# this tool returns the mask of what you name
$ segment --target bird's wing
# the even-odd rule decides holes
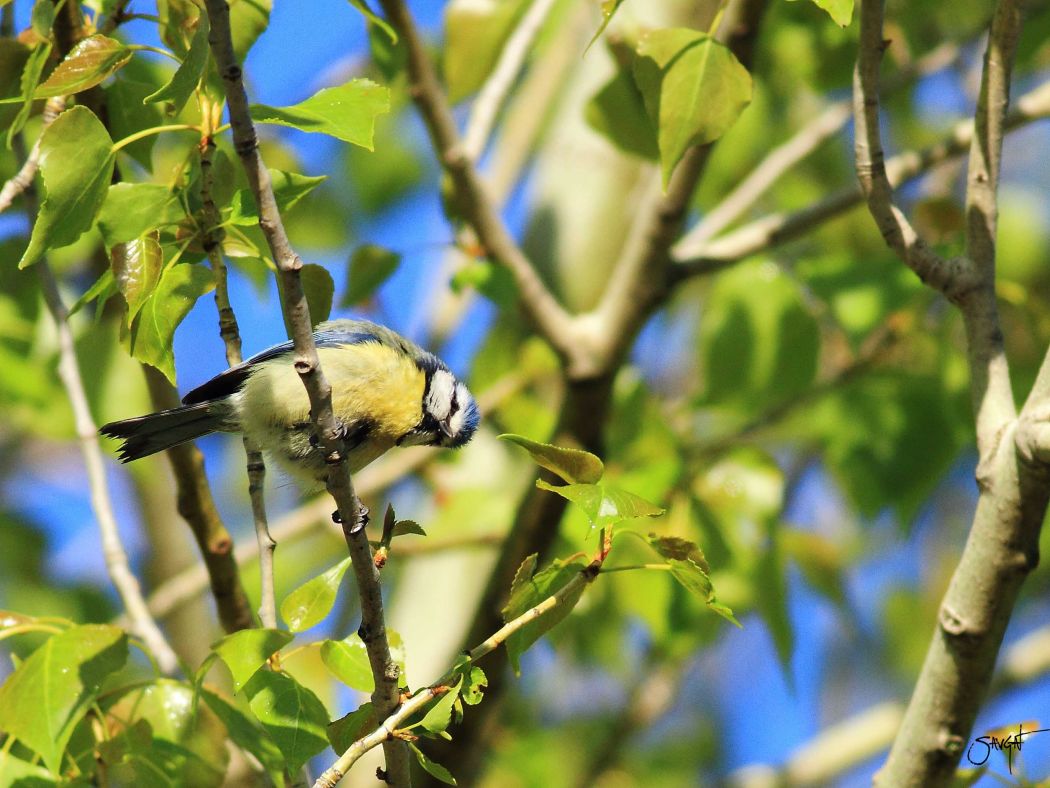
[[[238,391],[259,364],[292,353],[294,346],[291,340],[269,348],[251,357],[240,364],[228,369],[187,393],[182,400],[183,404],[189,405],[225,397]],[[335,321],[321,325],[321,329],[313,334],[317,347],[328,347],[359,344],[365,342],[382,342],[383,338],[371,329],[373,325],[358,321]]]

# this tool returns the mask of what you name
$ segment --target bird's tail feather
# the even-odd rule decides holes
[[[229,410],[227,403],[217,400],[211,400],[103,425],[98,431],[104,435],[123,440],[119,453],[120,460],[125,463],[165,450],[210,433],[223,429]]]

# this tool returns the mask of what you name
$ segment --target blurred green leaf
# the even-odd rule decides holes
[[[348,263],[347,287],[340,302],[340,307],[345,308],[368,301],[378,289],[397,269],[401,262],[401,255],[386,248],[371,244],[363,244],[354,249]]]
[[[50,37],[51,29],[54,21],[56,10],[55,4],[50,0],[35,0],[30,15],[30,25],[34,33],[41,38],[46,39]]]
[[[290,210],[302,199],[328,178],[325,176],[309,176],[273,169],[269,170],[275,200],[279,210],[282,214]],[[259,216],[254,197],[248,189],[241,189],[234,193],[231,203],[231,209],[227,222],[237,225],[250,226],[259,224]]]
[[[69,53],[36,90],[34,94],[35,99],[75,94],[95,86],[126,64],[134,52],[120,42],[97,33],[77,43]]]
[[[96,313],[96,317],[101,316],[101,308],[109,298],[117,292],[117,287],[112,268],[107,268],[96,281],[68,310],[71,317],[92,301],[99,299],[100,306]]]
[[[513,276],[508,269],[489,260],[475,259],[460,267],[453,275],[450,281],[450,287],[454,293],[459,293],[471,286],[499,307],[509,309],[517,302],[518,296],[517,285]]]
[[[178,222],[185,216],[177,194],[166,187],[158,184],[124,182],[110,185],[98,217],[98,224],[104,240],[108,247],[139,238],[152,231]]]
[[[583,509],[592,527],[605,528],[628,519],[639,517],[655,517],[663,514],[664,510],[633,494],[615,487],[604,484],[571,484],[559,486],[550,485],[542,480],[536,480],[536,486],[562,496]]]
[[[611,21],[613,16],[624,0],[601,0],[600,7],[602,19],[599,27],[585,48],[585,53],[604,32]]]
[[[673,170],[688,148],[713,142],[728,130],[750,102],[752,87],[750,75],[727,47],[702,33],[684,28],[652,30],[640,39],[637,49],[638,57],[634,64],[634,78],[642,95],[650,118],[657,130],[663,181],[666,188]]]
[[[706,574],[710,574],[710,569],[703,553],[696,543],[677,536],[661,536],[651,532],[646,539],[650,546],[663,558],[681,561],[692,561]]]
[[[142,103],[151,103],[168,102],[167,110],[169,115],[178,115],[198,86],[208,60],[209,52],[208,36],[209,28],[207,14],[201,14],[188,51],[169,81],[159,89],[144,98]]]
[[[268,27],[270,14],[272,7],[272,0],[230,0],[230,26],[234,52],[238,63],[243,63],[249,51],[259,37]]]
[[[376,718],[373,707],[371,702],[366,702],[357,709],[341,718],[332,722],[327,726],[326,733],[334,751],[341,755],[356,741],[362,738],[378,728],[379,722]]]
[[[334,677],[350,688],[366,693],[373,693],[375,686],[367,651],[364,643],[356,633],[340,641],[327,640],[322,643],[320,651],[321,659]]]
[[[815,5],[827,12],[834,22],[842,27],[846,27],[851,23],[854,7],[854,0],[812,0]]]
[[[7,132],[7,144],[10,149],[15,135],[22,130],[32,110],[34,93],[38,85],[52,48],[50,41],[45,41],[32,49],[28,54],[23,66],[20,81],[20,89],[21,105],[10,125]]]
[[[671,567],[670,572],[674,579],[692,594],[700,598],[711,610],[737,626],[741,626],[729,608],[717,602],[713,586],[707,572],[691,559],[678,559],[670,558],[666,563]]]
[[[251,710],[284,755],[287,770],[294,774],[312,757],[326,748],[328,744],[326,730],[329,723],[327,711],[316,695],[287,674],[266,670],[257,672],[245,686]]]
[[[45,768],[37,764],[29,762],[15,756],[8,749],[0,749],[0,784],[28,788],[42,788],[57,785],[53,775]]]
[[[800,288],[772,262],[740,265],[720,275],[711,292],[700,326],[700,351],[707,382],[704,400],[709,403],[730,406],[753,413],[757,409],[773,406],[797,395],[809,387],[816,376],[820,337],[816,320],[805,304]]]
[[[758,611],[769,629],[785,676],[790,683],[791,675],[790,664],[794,649],[795,635],[789,613],[788,600],[787,567],[779,537],[780,526],[778,522],[772,520],[766,524],[768,540],[754,571],[752,583],[756,593]]]
[[[419,764],[426,772],[440,781],[450,785],[457,785],[456,781],[448,769],[432,760],[414,744],[409,741],[408,745],[416,757]]]
[[[239,747],[254,756],[271,772],[279,771],[283,765],[283,757],[276,745],[264,730],[235,705],[220,695],[208,689],[201,689],[201,696],[207,705],[226,727],[230,740]]]
[[[62,113],[44,132],[41,138],[40,170],[46,192],[34,225],[29,245],[19,263],[19,268],[24,268],[34,263],[50,249],[71,244],[92,226],[107,194],[114,163],[111,139],[103,126],[91,111],[81,106],[76,106]]]
[[[252,105],[251,116],[256,122],[288,126],[307,132],[322,133],[371,150],[373,146],[373,131],[376,116],[389,112],[390,106],[388,89],[365,79],[356,79],[337,87],[323,89],[299,104],[286,107],[272,107],[265,105]]]
[[[526,450],[537,464],[555,474],[566,482],[590,485],[601,479],[605,467],[599,457],[586,451],[537,442],[519,435],[504,434],[499,436],[502,439],[515,444]]]
[[[350,565],[350,558],[346,557],[329,569],[298,587],[286,596],[281,605],[281,615],[291,632],[299,632],[313,627],[327,616],[334,605],[342,579]]]
[[[368,24],[369,28],[375,28],[380,30],[385,34],[389,41],[395,44],[398,42],[398,36],[392,27],[380,16],[374,13],[365,0],[349,0],[350,4],[364,16]]]
[[[153,231],[124,243],[117,244],[110,251],[110,262],[115,284],[124,297],[128,307],[128,321],[132,320],[157,287],[163,265],[163,253],[160,245],[158,232]]]
[[[618,69],[616,73],[586,105],[584,111],[585,120],[595,131],[609,139],[619,150],[650,160],[655,160],[660,156],[656,128],[648,115],[643,97],[628,69]]]
[[[334,281],[330,273],[323,266],[316,264],[305,264],[300,270],[300,278],[309,308],[310,317],[314,326],[327,320],[330,316],[333,304],[335,287]]]
[[[512,621],[557,592],[575,578],[588,564],[578,560],[566,562],[556,560],[549,566],[533,575],[532,571],[536,564],[536,555],[530,555],[523,563],[515,576],[508,602],[502,611],[505,623]],[[511,664],[516,674],[520,674],[520,656],[544,634],[569,615],[582,594],[586,584],[579,584],[560,604],[524,626],[511,635],[505,642]]]
[[[160,282],[140,310],[131,328],[129,340],[131,353],[137,360],[147,363],[161,371],[174,386],[175,380],[174,356],[172,346],[175,330],[199,298],[214,289],[214,276],[210,270],[200,265],[182,263],[167,267],[162,273]]]
[[[126,634],[117,627],[105,625],[84,625],[73,627],[50,638],[25,660],[0,688],[0,728],[39,754],[51,772],[60,773],[63,754],[75,726],[96,697],[106,676],[122,667],[127,659],[128,645]]]
[[[213,650],[228,667],[231,673],[235,692],[239,692],[260,669],[267,663],[271,656],[293,640],[293,633],[272,629],[260,629],[239,630],[226,636],[211,646]]]
[[[479,89],[494,68],[505,43],[528,4],[527,0],[508,0],[504,2],[477,2],[473,0],[451,0],[445,7],[444,15],[445,29],[443,60],[443,73],[451,102],[457,103]]]

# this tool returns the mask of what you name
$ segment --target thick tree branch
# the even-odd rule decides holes
[[[241,581],[233,542],[217,510],[205,472],[203,455],[193,443],[187,443],[171,448],[166,452],[176,484],[176,505],[179,513],[190,527],[203,558],[203,564],[195,564],[184,570],[199,575],[199,592],[210,586],[220,621],[225,631],[230,632],[253,627],[253,615]],[[162,373],[147,364],[142,366],[154,408],[160,410],[178,407],[180,403],[177,392]],[[156,594],[176,579],[177,575],[162,582],[146,600],[152,616],[163,618],[153,601]]]
[[[511,235],[482,182],[459,136],[452,113],[417,28],[405,4],[400,0],[379,0],[389,22],[403,39],[408,55],[409,91],[423,118],[439,161],[452,181],[456,203],[489,255],[511,273],[517,285],[522,306],[542,337],[564,358],[571,362],[577,354],[575,323],[542,281],[532,264]]]
[[[672,271],[672,278],[676,281],[694,276],[712,274],[731,266],[746,258],[799,238],[825,222],[838,217],[865,201],[861,189],[857,186],[842,190],[807,208],[791,213],[776,213],[750,222],[731,232],[699,246],[686,245],[684,241],[674,247],[673,254],[677,264]],[[899,154],[886,161],[885,169],[891,186],[895,188],[923,174],[932,168],[961,155],[969,149],[973,138],[973,120],[959,122],[943,141],[921,151],[911,151]],[[1006,118],[1005,131],[1013,131],[1050,115],[1050,82],[1043,84],[1020,97]]]
[[[889,786],[935,786],[950,783],[989,683],[1002,638],[1023,580],[1038,561],[1038,539],[1050,492],[1050,473],[1045,465],[1027,461],[1019,443],[1016,416],[996,304],[994,260],[994,233],[999,155],[1005,123],[1010,70],[1020,21],[1018,0],[1000,0],[995,7],[976,118],[968,196],[967,259],[943,260],[924,246],[893,201],[879,138],[878,69],[882,51],[883,0],[864,0],[861,6],[860,44],[854,83],[857,171],[871,213],[889,246],[929,285],[940,291],[960,308],[965,322],[979,457],[977,479],[981,491],[968,541],[941,605],[938,624],[907,710],[877,784]]]
[[[362,523],[363,511],[355,493],[347,464],[342,428],[333,410],[331,388],[320,367],[309,311],[300,276],[303,262],[290,245],[275,200],[269,175],[260,155],[240,67],[233,50],[227,0],[205,0],[210,23],[209,44],[225,89],[236,152],[240,158],[259,211],[260,225],[278,269],[285,317],[294,344],[294,365],[308,393],[314,426],[329,467],[327,489],[336,502],[358,589],[362,614],[360,633],[367,650],[375,685],[372,700],[378,714],[384,718],[393,712],[399,703],[398,668],[391,656],[387,637],[379,577]],[[398,786],[410,785],[407,748],[401,743],[388,742],[384,745],[389,783]]]

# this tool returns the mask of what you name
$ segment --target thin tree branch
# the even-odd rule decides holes
[[[32,185],[38,169],[42,134],[36,140],[18,172],[7,181],[0,190],[0,213],[10,207],[14,200]],[[45,104],[42,117],[44,130],[66,107],[66,96],[59,96],[48,99]]]
[[[463,137],[463,150],[470,161],[475,162],[482,156],[492,132],[496,118],[521,70],[530,48],[557,0],[533,0],[504,46],[498,62],[480,91],[472,107],[466,130]]]
[[[542,337],[564,358],[570,362],[578,356],[578,345],[573,339],[576,333],[575,322],[550,292],[529,260],[511,235],[473,164],[459,136],[452,113],[411,15],[402,0],[379,0],[389,22],[403,39],[408,55],[409,91],[423,118],[439,161],[452,181],[456,204],[473,228],[480,242],[495,261],[504,266],[514,276],[522,306]]]
[[[831,104],[785,142],[771,151],[743,180],[690,230],[675,246],[678,256],[690,256],[694,255],[751,207],[788,171],[841,130],[852,116],[852,104],[848,99]],[[901,70],[894,77],[895,86],[907,84],[915,79],[941,70],[958,58],[960,50],[958,43],[948,42],[937,47]]]
[[[202,220],[201,241],[216,280],[214,297],[218,313],[220,335],[224,343],[227,363],[231,368],[243,362],[242,346],[238,323],[229,297],[228,272],[222,250],[223,231],[221,227],[221,216],[215,204],[212,190],[214,178],[213,159],[215,148],[214,139],[210,135],[201,142],[200,150]],[[265,480],[266,468],[262,452],[245,434],[242,438],[245,453],[249,495],[260,565],[260,599],[259,618],[265,628],[275,629],[277,625],[277,610],[274,577],[274,554],[277,544],[269,531],[265,502]]]
[[[412,712],[421,709],[427,702],[449,690],[449,686],[456,680],[457,668],[453,668],[434,684],[415,693],[397,712],[386,719],[375,731],[353,743],[333,765],[321,775],[315,783],[313,788],[334,788],[356,761],[370,749],[396,736],[398,725],[409,717],[411,713],[403,713],[410,705]],[[563,587],[502,627],[468,652],[467,658],[470,664],[496,649],[517,631],[554,609],[572,596],[578,594],[598,576],[608,551],[604,547],[595,558]]]
[[[331,388],[320,367],[309,311],[300,276],[303,262],[290,245],[275,201],[268,171],[259,153],[257,139],[242,78],[242,71],[233,49],[227,0],[205,0],[210,24],[209,43],[224,85],[236,152],[240,157],[259,211],[260,225],[278,269],[285,317],[294,344],[294,366],[308,392],[313,423],[328,466],[327,489],[336,502],[357,583],[362,613],[362,623],[359,632],[366,647],[375,685],[372,700],[379,716],[388,717],[399,705],[398,668],[391,656],[387,637],[379,577],[363,526],[363,510],[355,493],[347,462],[343,428],[333,411]],[[407,748],[400,742],[388,742],[384,745],[388,783],[398,786],[411,785]]]
[[[776,213],[753,221],[698,248],[690,249],[683,244],[674,246],[673,254],[677,262],[672,272],[675,281],[694,276],[713,274],[755,254],[763,252],[802,236],[821,224],[837,217],[861,203],[864,199],[859,186],[845,189],[809,207],[790,214]],[[896,188],[938,165],[961,155],[968,150],[973,138],[973,120],[959,122],[943,141],[921,151],[911,151],[899,154],[886,161],[886,173],[892,187]],[[1013,131],[1050,115],[1050,81],[1021,96],[1005,120],[1005,131]]]
[[[176,504],[179,513],[190,527],[203,557],[203,564],[193,564],[181,573],[166,579],[148,597],[147,604],[152,615],[162,619],[169,611],[159,612],[154,600],[158,593],[183,574],[192,572],[199,580],[198,591],[189,598],[194,598],[210,585],[220,621],[225,631],[230,632],[253,627],[253,614],[241,581],[233,542],[217,510],[205,472],[203,455],[193,442],[170,448],[166,453],[176,482]],[[177,392],[162,373],[148,365],[142,365],[154,408],[160,410],[178,407],[180,403]]]
[[[104,558],[108,573],[123,603],[131,624],[132,631],[142,639],[164,673],[172,673],[178,668],[178,658],[155,621],[150,614],[137,579],[131,570],[126,551],[120,536],[109,492],[104,459],[81,375],[67,309],[63,302],[54,276],[46,259],[41,259],[35,265],[43,296],[57,334],[59,354],[58,373],[66,389],[73,412],[77,434],[88,477],[92,505],[100,531]],[[22,192],[25,199],[29,216],[34,217],[39,210],[33,185],[35,166]],[[16,156],[29,161],[21,133],[15,137]],[[57,111],[44,116],[45,129],[57,116]]]
[[[979,460],[976,474],[980,493],[970,535],[940,608],[936,629],[902,723],[888,757],[874,782],[888,786],[935,786],[950,783],[992,676],[999,647],[1022,583],[1037,562],[1039,534],[1050,494],[1050,468],[1026,461],[1017,439],[1017,421],[996,305],[994,261],[994,233],[999,152],[1005,124],[1010,68],[1016,46],[1020,14],[1018,0],[1000,0],[995,6],[976,117],[974,138],[976,173],[971,172],[968,193],[967,259],[943,260],[924,246],[892,200],[892,190],[884,170],[879,132],[878,68],[883,47],[883,0],[865,0],[861,5],[860,45],[854,81],[854,102],[857,130],[856,151],[858,175],[871,212],[890,247],[931,286],[943,293],[960,308],[966,328]]]

